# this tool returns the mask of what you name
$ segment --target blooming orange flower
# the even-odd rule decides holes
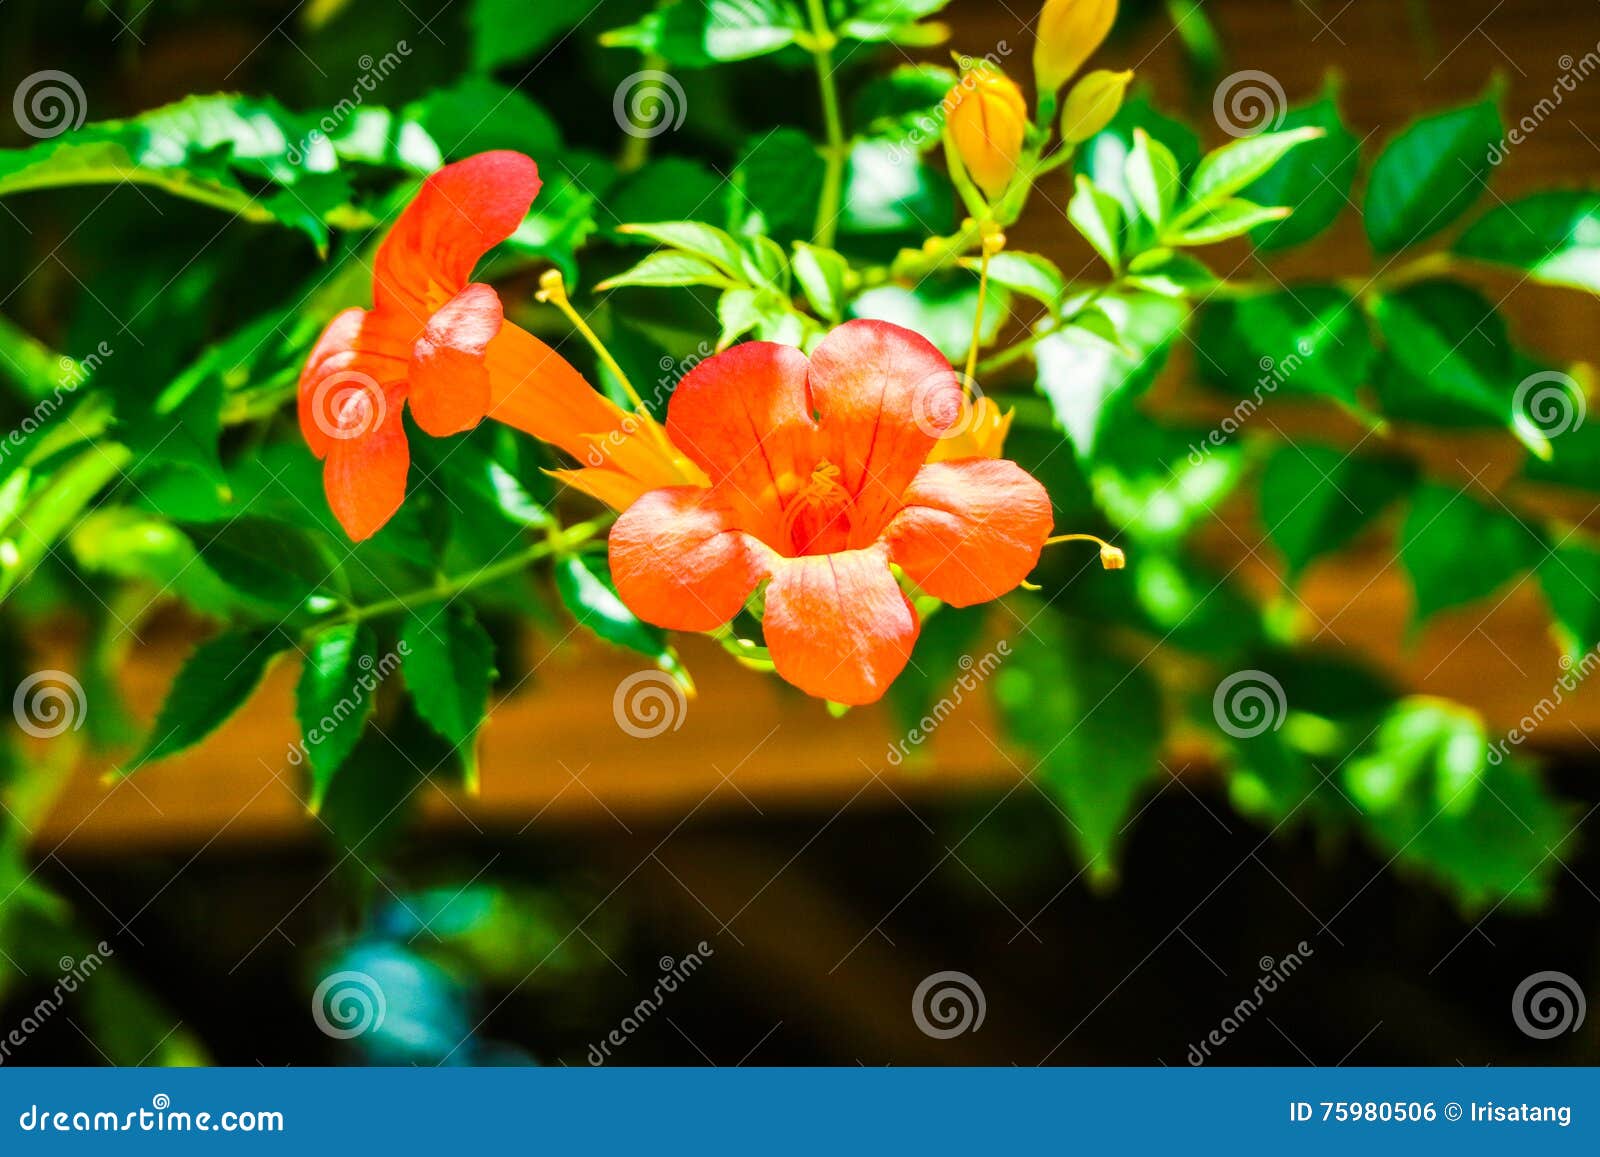
[[[571,483],[610,502],[686,479],[661,439],[645,437],[654,423],[626,413],[590,387],[573,367],[540,340],[504,318],[501,299],[490,286],[469,281],[477,261],[521,224],[541,186],[535,162],[518,152],[487,152],[447,166],[429,177],[381,245],[375,259],[372,309],[346,309],[329,323],[310,354],[299,383],[299,424],[312,452],[325,460],[324,485],[331,508],[351,539],[365,539],[382,527],[403,502],[410,458],[401,410],[407,404],[418,426],[429,435],[448,436],[471,428],[487,415],[518,427],[588,462],[585,468],[564,474]]]
[[[929,463],[930,453],[963,412],[962,390],[948,362],[924,338],[893,324],[861,319],[836,328],[808,358],[797,349],[762,341],[739,345],[702,363],[684,378],[671,399],[666,427],[672,441],[709,477],[709,487],[673,486],[646,493],[624,511],[609,535],[612,572],[623,600],[641,618],[666,628],[704,632],[730,622],[760,583],[768,579],[763,623],[767,647],[779,675],[808,693],[848,705],[875,702],[907,663],[920,623],[891,566],[927,594],[959,607],[991,600],[1017,586],[1035,565],[1052,525],[1051,504],[1043,486],[1010,460],[977,458]]]

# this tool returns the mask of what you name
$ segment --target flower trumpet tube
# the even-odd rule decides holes
[[[670,400],[666,430],[672,442],[706,474],[709,486],[671,486],[646,493],[624,511],[609,535],[612,573],[623,601],[641,618],[664,628],[707,632],[727,624],[765,583],[763,630],[778,675],[813,696],[852,706],[876,701],[905,666],[921,624],[899,576],[934,598],[961,607],[992,600],[1018,586],[1035,565],[1052,526],[1051,502],[1041,485],[1013,462],[995,458],[928,461],[937,444],[965,413],[961,385],[950,365],[924,338],[890,323],[858,319],[834,329],[808,358],[795,348],[764,342],[745,343],[704,361],[686,376]]]
[[[438,438],[463,432],[489,415],[557,445],[587,463],[570,481],[616,506],[659,484],[685,479],[663,450],[642,454],[629,433],[630,415],[597,393],[555,350],[505,318],[502,302],[492,287],[469,280],[479,259],[520,226],[541,186],[536,164],[523,154],[496,150],[443,167],[428,178],[378,248],[374,264],[372,309],[346,309],[331,321],[315,345],[299,378],[298,403],[300,427],[311,451],[324,461],[324,488],[333,513],[353,540],[367,539],[389,520],[404,500],[410,455],[401,411],[407,406],[420,430]]]

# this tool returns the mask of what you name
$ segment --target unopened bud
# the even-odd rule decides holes
[[[966,72],[945,97],[946,131],[969,176],[991,201],[1004,192],[1016,172],[1028,121],[1025,100],[1018,86],[996,67],[981,65]]]
[[[1061,134],[1064,142],[1075,145],[1088,140],[1107,126],[1119,111],[1133,74],[1131,70],[1124,71],[1096,70],[1085,75],[1070,90],[1066,100],[1061,122]]]
[[[1035,74],[1040,91],[1053,93],[1075,74],[1099,47],[1111,30],[1117,11],[1117,0],[1047,0],[1040,15],[1034,55]]]

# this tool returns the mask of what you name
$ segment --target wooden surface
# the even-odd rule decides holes
[[[652,739],[634,739],[616,726],[611,701],[618,683],[641,666],[635,658],[595,645],[560,650],[542,660],[532,686],[497,707],[482,740],[483,791],[477,800],[427,787],[426,813],[438,826],[519,830],[563,822],[671,824],[719,809],[809,807],[824,811],[970,789],[1007,790],[1026,772],[995,744],[987,708],[969,702],[937,730],[922,767],[891,767],[885,755],[896,730],[882,709],[832,720],[819,705],[748,671],[702,640],[687,640],[684,648],[701,689],[679,729]],[[1347,4],[1226,0],[1209,5],[1225,38],[1231,69],[1260,69],[1277,78],[1292,101],[1314,94],[1327,67],[1342,72],[1345,109],[1358,134],[1375,133],[1368,150],[1423,110],[1472,97],[1498,69],[1510,84],[1504,108],[1515,119],[1550,92],[1566,54],[1580,58],[1600,41],[1600,8],[1590,2],[1430,3],[1433,43],[1418,45],[1403,3],[1357,0]],[[42,850],[86,851],[141,846],[203,846],[210,841],[309,840],[316,830],[298,800],[304,786],[288,763],[294,664],[282,664],[247,708],[199,749],[108,790],[100,781],[104,766],[82,767],[35,843]],[[1476,606],[1438,617],[1413,647],[1405,643],[1410,591],[1381,532],[1307,576],[1300,613],[1321,640],[1377,659],[1411,689],[1454,697],[1482,709],[1495,729],[1505,729],[1549,692],[1561,672],[1534,583],[1528,580]],[[1585,80],[1502,166],[1493,186],[1499,196],[1595,180],[1600,170],[1600,74]],[[1517,339],[1557,358],[1595,357],[1600,302],[1575,293],[1527,287],[1506,303]],[[1194,95],[1169,25],[1157,18],[1098,58],[1101,66],[1135,66],[1164,103],[1199,121],[1209,145],[1224,139],[1209,123],[1210,90]],[[1208,550],[1266,597],[1285,598],[1249,510],[1229,511],[1225,521],[1204,531]],[[950,9],[956,48],[981,55],[1003,38],[1012,45],[1011,69],[1025,73],[1028,43],[1011,10],[1031,16],[1034,6],[960,1]],[[1273,265],[1286,281],[1377,271],[1353,217],[1322,241]],[[151,713],[190,640],[166,634],[135,651],[125,675],[131,701]],[[1013,235],[1015,247],[1049,252],[1070,271],[1095,272],[1048,197]],[[1483,466],[1490,485],[1510,468],[1502,439],[1430,443],[1430,468],[1467,477]],[[1600,694],[1589,688],[1537,733],[1537,746],[1587,746],[1600,731]],[[1515,283],[1499,280],[1491,290],[1497,300]]]

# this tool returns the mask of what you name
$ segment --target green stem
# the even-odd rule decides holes
[[[545,541],[533,545],[507,558],[468,573],[446,577],[427,587],[377,602],[353,608],[341,614],[319,621],[310,628],[308,633],[319,633],[331,626],[361,621],[409,610],[417,606],[448,599],[460,593],[518,573],[532,563],[553,555],[563,554],[593,537],[610,526],[615,516],[608,515],[553,531]]]
[[[837,219],[840,209],[844,171],[849,153],[833,70],[832,49],[838,41],[828,25],[821,0],[807,0],[812,28],[810,48],[817,75],[826,134],[824,178],[813,235],[815,244],[829,249],[834,245]]]
[[[0,603],[9,596],[80,517],[81,513],[104,487],[120,476],[133,459],[133,452],[119,443],[93,445],[54,475],[48,483],[30,502],[28,516],[18,519],[19,534],[0,542]]]

